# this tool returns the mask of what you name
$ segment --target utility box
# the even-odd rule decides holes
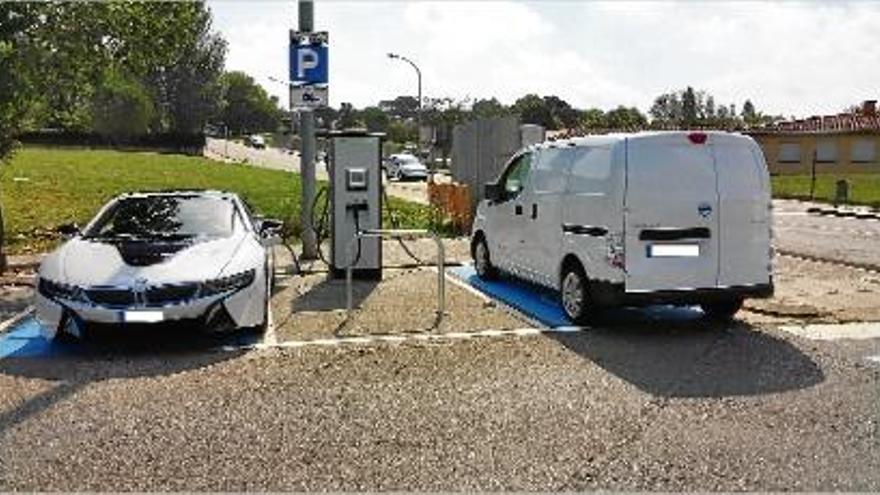
[[[382,174],[381,170],[382,148],[382,136],[363,132],[341,132],[329,134],[329,155],[331,235],[331,273],[333,277],[345,277],[346,268],[351,264],[353,277],[364,279],[381,279],[381,237],[365,237],[353,242],[358,230],[380,229],[382,213]]]

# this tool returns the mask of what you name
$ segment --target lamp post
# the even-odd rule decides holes
[[[422,108],[422,77],[420,69],[413,61],[406,57],[395,53],[388,53],[387,56],[391,59],[397,59],[406,62],[414,68],[417,74],[418,82],[418,98],[417,121],[417,143],[420,149],[421,147],[420,132],[421,128]]]

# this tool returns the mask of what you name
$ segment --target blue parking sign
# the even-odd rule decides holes
[[[289,80],[296,84],[311,85],[328,84],[328,45],[321,43],[311,43],[297,44],[292,41],[290,47],[289,55],[290,59],[290,71]]]

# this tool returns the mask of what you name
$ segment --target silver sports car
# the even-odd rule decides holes
[[[110,201],[81,232],[74,224],[59,228],[68,240],[44,259],[39,269],[36,314],[47,339],[63,336],[83,337],[89,323],[120,324],[153,324],[170,321],[190,321],[209,331],[220,332],[243,327],[264,328],[267,322],[274,261],[271,246],[279,242],[280,222],[254,216],[249,208],[236,194],[216,191],[173,191],[169,192],[125,194]]]

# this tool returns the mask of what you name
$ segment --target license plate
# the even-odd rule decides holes
[[[657,244],[648,246],[648,257],[699,257],[700,253],[700,248],[698,244]]]
[[[127,323],[154,323],[164,321],[164,315],[162,311],[124,311],[122,314],[122,320]]]

